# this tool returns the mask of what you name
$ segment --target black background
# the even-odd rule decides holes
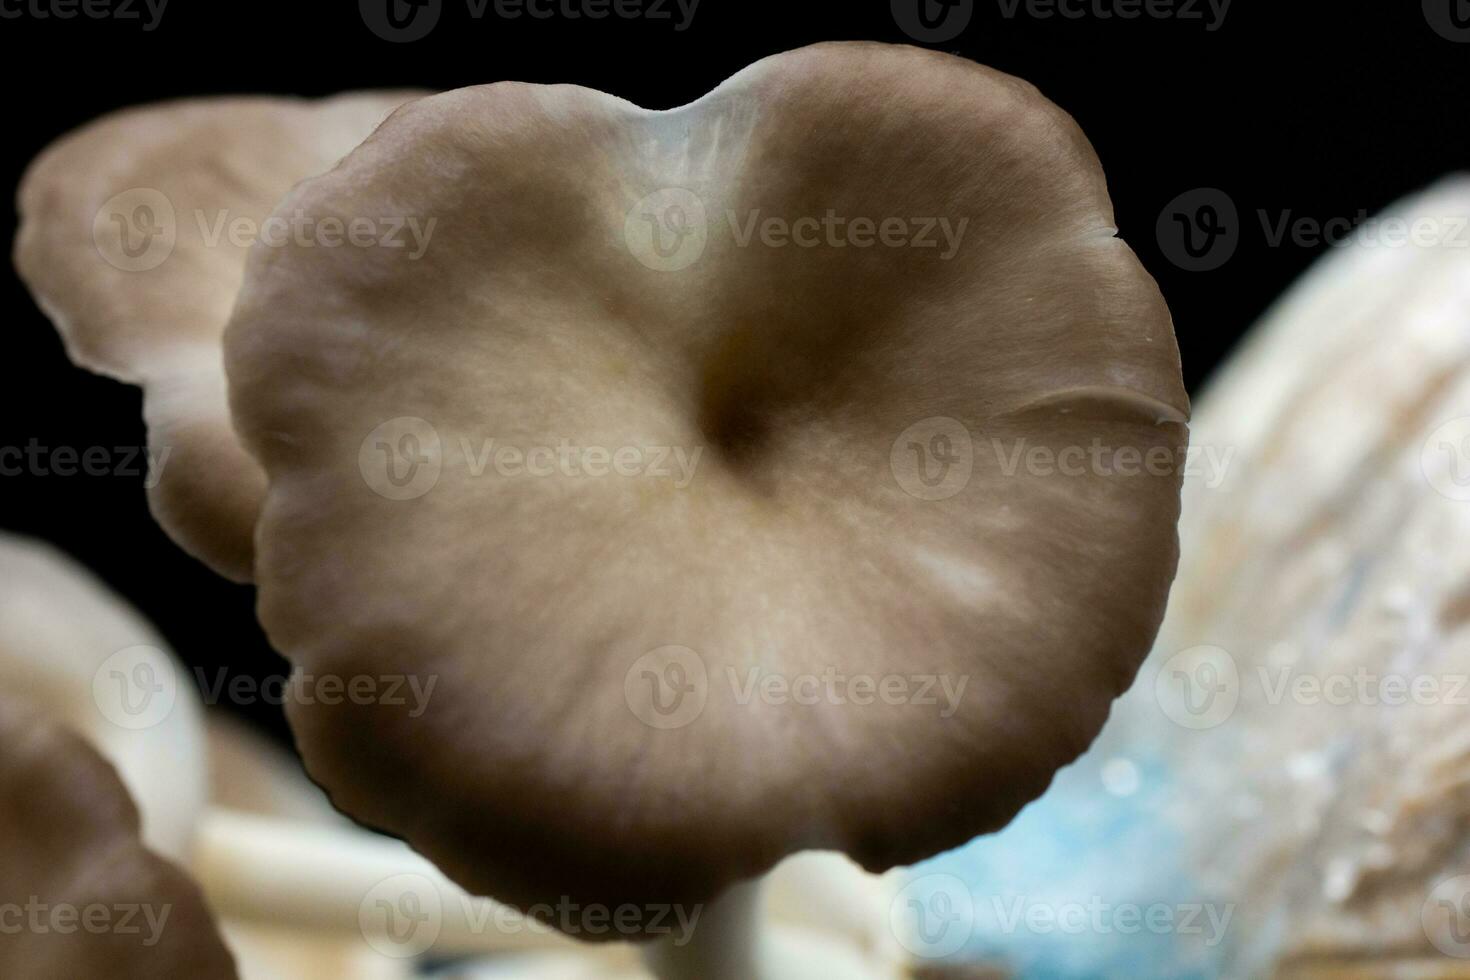
[[[1470,163],[1470,44],[1449,39],[1432,26],[1452,9],[1470,19],[1468,0],[1376,0],[1359,3],[1306,0],[1236,0],[1215,30],[1205,0],[1194,7],[1204,18],[1033,17],[1025,3],[1009,18],[1000,0],[974,0],[973,17],[958,38],[932,45],[1025,77],[1076,117],[1095,145],[1107,171],[1122,233],[1159,281],[1173,311],[1192,392],[1264,309],[1325,247],[1270,243],[1259,218],[1355,219]],[[453,87],[504,79],[580,83],[656,108],[690,102],[751,60],[826,38],[907,41],[887,0],[818,3],[702,0],[685,31],[672,18],[540,19],[471,18],[465,0],[446,0],[436,29],[413,43],[388,43],[369,30],[356,1],[223,3],[218,0],[172,0],[151,32],[140,19],[35,16],[54,0],[0,0],[0,39],[0,72],[8,95],[1,183],[13,189],[29,159],[61,133],[119,106],[181,96],[260,92],[316,95],[363,87]],[[149,519],[139,478],[29,475],[0,478],[0,527],[48,539],[82,559],[154,619],[186,662],[263,676],[285,670],[254,624],[252,589],[227,584],[175,548]],[[138,391],[72,368],[50,326],[9,271],[3,279],[6,377],[0,396],[0,446],[137,446],[144,443]],[[1172,264],[1155,235],[1158,217],[1178,195],[1200,188],[1219,188],[1239,207],[1238,249],[1219,270],[1191,273]],[[280,732],[275,709],[240,706]],[[14,211],[5,209],[6,236],[14,238]]]

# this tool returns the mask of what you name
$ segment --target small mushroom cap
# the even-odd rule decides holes
[[[0,898],[11,907],[4,941],[0,943],[0,975],[19,978],[87,977],[130,978],[188,977],[209,980],[236,977],[234,966],[197,887],[176,867],[146,849],[140,839],[139,815],[115,770],[82,739],[9,696],[0,696]]]
[[[168,453],[149,492],[150,507],[163,527],[184,549],[235,581],[251,577],[252,533],[265,483],[258,466],[238,445],[229,420],[219,344],[240,282],[248,246],[283,195],[300,179],[323,172],[359,143],[396,106],[421,92],[352,93],[318,101],[267,97],[199,99],[128,109],[97,120],[54,143],[32,163],[22,181],[16,203],[21,222],[14,248],[15,267],[59,332],[73,361],[86,369],[143,387],[152,458]]]
[[[187,860],[198,816],[206,801],[208,781],[203,709],[192,681],[152,625],[83,566],[45,543],[0,533],[0,689],[21,699],[83,736],[117,769],[143,816],[143,839],[149,848],[175,860]]]
[[[1169,314],[1155,284],[1116,233],[1100,164],[1074,122],[1025,83],[955,57],[885,44],[825,44],[760,61],[688,107],[654,112],[585,88],[501,84],[459,90],[406,105],[333,172],[299,186],[278,212],[319,216],[393,213],[437,224],[426,250],[257,249],[225,341],[235,423],[270,479],[256,542],[261,621],[303,675],[411,679],[431,696],[287,706],[308,769],[348,814],[404,837],[468,889],[532,910],[537,903],[692,904],[802,848],[839,849],[872,870],[920,859],[1002,826],[1091,741],[1152,642],[1176,565],[1180,454],[1187,408]],[[777,246],[742,230],[767,218],[824,220],[901,220],[909,247]],[[1095,444],[1115,454],[1078,472],[1045,471],[1014,453],[1088,451]],[[914,239],[943,240],[938,218],[969,231],[949,256]],[[1168,457],[1166,471],[1118,468],[1121,453]],[[905,468],[915,452],[933,451],[923,474]]]

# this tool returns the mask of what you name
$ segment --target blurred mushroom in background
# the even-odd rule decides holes
[[[106,977],[127,980],[161,977],[189,977],[204,980],[236,980],[234,966],[197,887],[176,866],[143,846],[138,812],[112,766],[79,737],[7,693],[0,696],[0,934],[0,975],[19,978]]]
[[[446,910],[433,941],[414,953],[462,954],[518,948],[571,947],[571,942],[543,928],[491,929],[469,920],[471,908],[491,922],[511,913],[485,900],[472,900],[402,843],[357,829],[333,812],[293,758],[218,718],[207,736],[204,709],[192,679],[153,628],[94,576],[47,545],[0,534],[0,689],[16,704],[14,729],[38,718],[37,739],[64,747],[63,728],[78,735],[111,764],[141,815],[141,841],[198,879],[227,936],[246,954],[284,944],[311,955],[300,964],[301,976],[403,976],[410,955],[395,966],[372,948],[374,923],[362,915],[362,904],[374,886],[386,879],[408,875],[440,896]],[[6,798],[13,816],[45,824],[45,798],[16,793]],[[27,837],[19,832],[0,836],[0,859],[25,853]],[[283,975],[277,970],[252,972],[253,955],[243,955],[243,980]],[[118,808],[105,781],[98,782],[98,804]],[[308,970],[330,959],[345,965],[336,975]],[[84,800],[86,785],[65,787]],[[90,773],[103,766],[83,761],[76,764]]]
[[[1197,401],[1191,436],[1196,465],[1184,482],[1180,570],[1156,649],[1091,751],[1006,830],[918,869],[906,888],[959,896],[967,905],[937,942],[910,947],[940,963],[977,962],[1026,976],[1443,978],[1470,974],[1470,739],[1464,726],[1470,697],[1470,251],[1470,180],[1461,176],[1399,203],[1319,264],[1271,310]],[[1079,930],[1024,915],[1074,906],[1100,911]],[[1122,915],[1159,911],[1158,929]]]
[[[44,717],[81,735],[115,768],[140,812],[142,841],[151,849],[179,863],[188,863],[197,822],[209,795],[202,704],[187,680],[180,687],[180,670],[161,636],[143,617],[84,567],[44,543],[0,532],[0,689]]]
[[[252,242],[292,234],[292,225],[265,223],[278,201],[299,180],[326,170],[366,137],[393,108],[423,92],[371,92],[314,100],[271,97],[189,99],[123,110],[94,121],[51,145],[29,166],[17,194],[18,227],[13,264],[79,366],[143,388],[150,458],[170,465],[155,466],[148,485],[149,506],[162,527],[182,548],[231,580],[248,581],[252,573],[252,533],[264,488],[263,473],[236,441],[229,417],[219,345]]]
[[[1243,975],[1275,965],[1286,975],[1341,968],[1387,976],[1467,974],[1470,951],[1470,700],[1470,333],[1470,178],[1454,178],[1394,207],[1346,249],[1325,259],[1277,306],[1203,398],[1197,432],[1202,444],[1235,447],[1236,461],[1221,487],[1187,486],[1183,535],[1193,559],[1180,579],[1161,642],[1164,655],[1205,644],[1217,649],[1202,661],[1223,667],[1214,685],[1236,706],[1216,723],[1175,741],[1182,825],[1204,882],[1239,897],[1241,950],[1230,965]],[[1179,694],[1204,697],[1209,677],[1194,670]]]

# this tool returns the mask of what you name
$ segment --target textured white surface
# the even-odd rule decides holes
[[[1184,557],[1154,661],[1202,643],[1226,650],[1235,671],[1236,706],[1209,726],[1175,731],[1179,819],[1206,887],[1239,898],[1239,970],[1254,970],[1283,957],[1378,960],[1384,976],[1395,959],[1470,954],[1470,944],[1453,941],[1430,896],[1440,881],[1470,870],[1470,492],[1470,422],[1470,388],[1470,181],[1456,178],[1396,206],[1383,217],[1441,231],[1437,244],[1392,246],[1363,239],[1324,259],[1273,311],[1197,403],[1194,443],[1235,451],[1225,485],[1212,490],[1186,480],[1181,534]],[[1185,682],[1201,707],[1211,674],[1190,673]]]

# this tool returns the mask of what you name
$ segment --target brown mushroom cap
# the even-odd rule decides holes
[[[235,423],[270,479],[257,537],[261,617],[276,646],[312,677],[409,676],[436,687],[424,712],[389,703],[291,703],[288,712],[309,770],[347,813],[403,836],[467,888],[526,908],[539,903],[694,903],[802,848],[841,849],[872,870],[920,859],[1002,826],[1091,741],[1153,640],[1176,564],[1179,472],[1077,475],[1011,465],[1013,449],[1178,451],[1188,410],[1169,315],[1156,286],[1117,234],[1099,162],[1074,122],[1025,83],[953,56],[879,44],[826,44],[762,60],[688,107],[654,112],[585,88],[497,84],[432,96],[401,109],[333,172],[299,186],[279,210],[318,216],[394,213],[438,222],[426,253],[286,248],[255,251],[225,343]],[[925,247],[774,247],[736,233],[751,217],[823,218],[829,211],[847,218],[968,221],[968,236],[950,258]],[[493,462],[494,450],[562,446],[704,450],[686,487],[646,469],[637,476],[539,475]],[[969,478],[940,500],[904,480],[905,432],[918,424],[970,442]],[[908,683],[903,702],[856,689],[810,704],[740,691],[751,679],[831,676]],[[699,711],[670,726],[637,703],[645,678],[675,681]],[[690,262],[638,234],[645,217],[703,243]],[[915,677],[966,685],[951,716],[921,698]]]
[[[237,443],[228,417],[219,342],[241,279],[249,241],[285,193],[301,178],[323,172],[366,137],[388,112],[417,93],[346,94],[319,101],[267,97],[200,99],[129,109],[104,117],[56,142],[31,164],[17,193],[20,227],[13,251],[16,269],[61,334],[71,359],[81,367],[143,387],[152,455],[169,454],[149,490],[150,508],[179,545],[234,581],[251,578],[251,537],[264,486],[264,475]]]
[[[235,968],[196,886],[172,864],[148,851],[141,842],[138,813],[115,771],[88,744],[17,701],[0,696],[0,903],[6,934],[0,944],[0,975],[17,978],[106,977],[120,980],[168,977],[235,978]]]
[[[44,715],[87,739],[117,770],[142,816],[143,840],[150,849],[172,859],[186,861],[207,795],[208,770],[202,705],[181,664],[152,625],[88,569],[46,543],[0,532],[0,690],[22,699]],[[131,714],[126,706],[142,692],[133,683],[143,668],[149,683],[157,683],[157,697],[141,703],[147,709]]]

